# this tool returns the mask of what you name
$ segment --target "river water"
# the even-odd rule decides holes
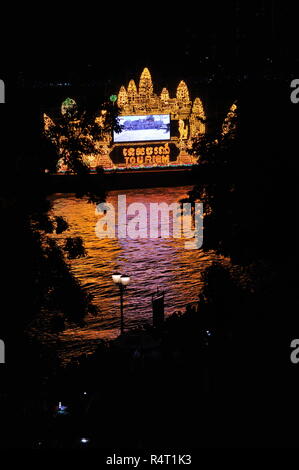
[[[55,341],[55,346],[63,363],[84,353],[89,354],[93,352],[100,339],[110,339],[119,335],[120,317],[120,303],[118,287],[114,285],[111,276],[113,272],[119,271],[130,275],[131,281],[125,293],[124,315],[126,328],[133,328],[151,322],[152,314],[151,295],[158,290],[165,292],[165,316],[169,315],[175,311],[184,310],[187,303],[196,302],[202,285],[201,272],[215,260],[219,258],[212,252],[206,253],[201,249],[191,250],[185,248],[185,240],[172,238],[114,239],[98,239],[95,229],[99,217],[95,212],[95,206],[84,199],[78,199],[73,195],[57,194],[52,197],[54,215],[65,217],[69,224],[69,230],[56,238],[68,236],[79,236],[83,239],[87,253],[86,257],[70,261],[71,270],[80,281],[83,287],[95,297],[93,301],[99,310],[98,315],[86,317],[86,326],[80,327],[68,324],[63,332],[55,336],[44,332],[44,341],[49,342]],[[141,202],[145,204],[166,202],[168,204],[178,201],[186,196],[191,186],[113,191],[108,194],[107,202],[117,205],[117,195],[126,195],[127,205],[135,202]]]

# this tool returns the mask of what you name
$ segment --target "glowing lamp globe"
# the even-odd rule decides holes
[[[115,284],[119,284],[121,282],[120,278],[121,280],[121,274],[119,273],[114,273],[112,276],[113,281]]]
[[[120,279],[120,281],[123,286],[127,286],[128,285],[130,281],[130,277],[126,275],[122,275]]]

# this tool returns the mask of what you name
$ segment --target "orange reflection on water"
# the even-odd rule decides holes
[[[125,327],[132,328],[151,321],[151,294],[158,289],[165,291],[165,312],[167,316],[177,310],[183,310],[186,303],[196,301],[202,284],[201,273],[216,257],[214,253],[205,253],[201,250],[187,250],[184,245],[185,239],[164,238],[150,239],[99,239],[94,230],[99,217],[95,214],[95,206],[83,199],[78,199],[71,195],[57,195],[53,199],[53,210],[56,215],[63,216],[69,223],[69,232],[60,236],[82,236],[87,252],[87,257],[71,261],[71,269],[84,287],[94,295],[94,302],[99,308],[99,315],[95,317],[88,317],[84,328],[68,328],[60,335],[61,353],[64,359],[73,357],[83,352],[88,353],[92,352],[100,338],[108,339],[116,336],[119,332],[119,293],[111,278],[112,272],[117,271],[129,274],[132,279],[125,294]],[[121,194],[126,195],[127,203],[140,202],[144,204],[165,202],[170,204],[184,198],[192,187],[179,187],[175,188],[162,188],[113,191],[109,194],[107,201],[117,206],[117,196]]]

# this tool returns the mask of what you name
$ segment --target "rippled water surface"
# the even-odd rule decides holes
[[[55,338],[57,348],[61,358],[65,361],[84,353],[88,354],[94,351],[99,338],[114,338],[119,332],[119,319],[120,313],[118,288],[113,283],[111,276],[115,270],[131,275],[131,282],[125,294],[125,328],[131,328],[150,321],[152,313],[151,294],[158,289],[165,291],[165,314],[168,315],[185,307],[187,303],[196,301],[202,284],[201,273],[216,257],[213,253],[205,253],[201,250],[186,250],[184,244],[186,240],[173,238],[141,239],[99,239],[96,234],[95,227],[99,217],[95,212],[95,206],[82,199],[78,199],[71,195],[62,195],[58,194],[53,197],[53,210],[56,215],[63,216],[69,223],[69,231],[62,236],[82,236],[87,252],[87,257],[71,261],[71,269],[84,287],[94,295],[94,302],[99,308],[99,316],[88,316],[85,327],[67,327],[65,331]],[[187,194],[191,187],[137,189],[110,192],[107,201],[116,205],[118,194],[126,194],[127,204],[142,201],[147,207],[149,203],[160,202],[172,203],[177,202]],[[51,342],[51,334],[47,338]]]

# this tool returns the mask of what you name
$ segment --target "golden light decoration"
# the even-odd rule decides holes
[[[139,83],[139,94],[140,98],[143,98],[148,99],[152,96],[153,92],[153,86],[150,72],[149,72],[148,68],[144,68],[144,69],[141,75]]]
[[[236,129],[236,124],[234,121],[237,115],[237,107],[236,103],[233,103],[233,104],[230,108],[224,121],[222,127],[222,134],[223,136],[229,133],[230,133]]]
[[[53,121],[48,115],[44,113],[43,115],[44,125],[44,130],[46,134],[51,128],[55,126],[54,122]]]
[[[129,83],[127,91],[128,99],[129,101],[134,102],[138,96],[137,88],[134,80],[132,78]]]
[[[128,95],[126,90],[124,86],[121,86],[121,87],[118,94],[118,105],[119,107],[123,107],[128,101]]]
[[[200,98],[198,97],[191,101],[187,84],[181,79],[176,90],[176,95],[172,97],[166,87],[162,88],[159,95],[155,93],[151,74],[148,68],[144,68],[140,76],[137,87],[134,79],[130,80],[128,84],[120,87],[117,97],[117,103],[120,109],[120,116],[141,116],[148,115],[169,114],[171,123],[171,141],[176,154],[175,158],[171,158],[173,152],[165,153],[155,152],[156,147],[160,148],[165,142],[161,142],[160,146],[152,143],[145,144],[142,148],[136,147],[136,143],[132,142],[130,146],[135,151],[134,156],[132,149],[127,155],[122,154],[122,159],[116,163],[113,159],[113,151],[119,144],[113,142],[112,133],[105,130],[105,116],[100,109],[95,120],[102,130],[94,141],[97,153],[96,160],[89,158],[90,166],[99,165],[106,169],[123,168],[132,166],[169,165],[194,164],[194,158],[185,150],[191,146],[192,140],[206,133],[205,123],[206,117],[204,107]],[[75,125],[80,132],[80,122],[74,120],[78,117],[71,112],[77,108],[75,100],[68,98],[61,104],[61,113],[69,113],[70,120],[68,121],[69,125]],[[55,124],[49,116],[44,115],[44,126],[45,132],[51,138],[51,129]],[[237,112],[234,103],[229,112]],[[127,152],[124,144],[123,151]],[[65,167],[61,164],[61,169]]]
[[[188,87],[187,87],[186,83],[182,80],[178,85],[176,94],[177,100],[185,103],[189,103],[190,100]]]
[[[200,134],[205,134],[206,127],[205,124],[206,117],[201,99],[198,97],[196,97],[193,103],[191,119],[190,117],[190,125],[191,133],[192,137],[196,137]]]
[[[163,88],[160,96],[160,99],[166,103],[168,102],[170,98],[169,93],[167,89],[168,88]]]
[[[61,106],[61,114],[64,116],[68,114],[71,115],[75,112],[77,108],[77,104],[75,100],[71,98],[67,97],[63,102]]]

